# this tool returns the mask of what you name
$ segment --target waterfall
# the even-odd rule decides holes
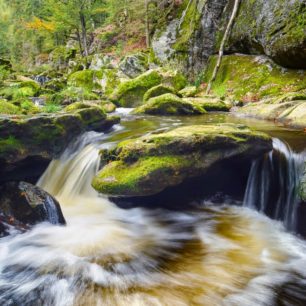
[[[296,230],[297,222],[297,212],[299,204],[298,189],[303,171],[303,164],[306,159],[306,152],[298,154],[292,151],[289,145],[274,137],[273,142],[273,150],[254,161],[251,167],[244,199],[243,206],[257,210],[268,215],[274,219],[282,221],[287,228],[292,231]]]
[[[305,287],[306,277],[303,268],[306,264],[306,244],[286,231],[280,224],[253,210],[227,205],[206,207],[195,210],[180,212],[157,209],[151,211],[140,208],[124,210],[117,207],[105,197],[101,196],[90,186],[91,180],[99,166],[99,149],[112,146],[121,132],[117,129],[107,135],[91,132],[85,134],[69,146],[59,158],[51,163],[38,184],[59,200],[67,222],[67,226],[55,226],[45,222],[37,225],[23,234],[16,234],[0,239],[0,305],[15,305],[74,306],[89,305],[96,306],[183,305],[220,305],[237,306],[277,305],[277,299],[284,300],[284,305],[290,305],[292,299],[305,306],[305,296],[300,289]],[[268,155],[263,163],[255,162],[252,169],[252,178],[261,173],[256,182],[262,182],[260,188],[267,187],[269,181],[270,165],[275,158],[286,160],[295,155],[275,139],[274,152]],[[250,177],[249,188],[249,197],[254,196],[257,190]],[[262,211],[269,205],[268,197],[264,196]],[[48,213],[53,216],[52,204]],[[266,172],[260,173],[263,164]],[[126,136],[126,130],[121,131]]]

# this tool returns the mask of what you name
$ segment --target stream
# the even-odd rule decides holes
[[[0,240],[0,306],[81,306],[116,305],[121,306],[160,305],[178,306],[189,305],[262,306],[284,305],[306,305],[306,265],[305,220],[301,216],[304,209],[296,196],[297,184],[306,155],[305,133],[276,125],[270,122],[249,119],[221,113],[214,113],[197,117],[167,117],[131,116],[128,109],[118,109],[117,113],[122,117],[122,121],[106,134],[91,132],[86,133],[70,144],[58,160],[53,160],[37,184],[57,198],[60,203],[68,226],[55,226],[45,222],[22,234],[13,234]],[[110,199],[97,193],[90,185],[92,178],[99,168],[99,149],[112,147],[121,140],[191,124],[211,124],[228,122],[244,124],[270,134],[273,138],[273,151],[246,167],[242,186],[243,193],[224,194],[217,188],[205,196],[198,196],[188,209],[170,209],[157,206],[153,209],[134,205],[124,209],[119,207]],[[198,181],[197,188],[202,188]]]

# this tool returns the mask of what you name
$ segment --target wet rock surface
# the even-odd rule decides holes
[[[190,126],[175,129],[169,132],[161,133],[125,141],[118,144],[116,148],[110,151],[106,150],[101,151],[101,159],[103,167],[93,181],[93,187],[100,192],[114,196],[147,196],[159,193],[167,187],[178,185],[184,181],[201,175],[216,162],[233,157],[239,156],[249,160],[272,149],[272,143],[270,137],[265,134],[254,131],[245,126],[229,124],[222,124],[213,126]]]
[[[0,181],[15,179],[16,180],[31,177],[31,172],[42,163],[49,161],[61,153],[72,139],[87,130],[102,131],[109,129],[112,125],[116,124],[120,119],[116,117],[107,117],[105,113],[101,108],[95,107],[90,107],[83,109],[78,109],[73,112],[67,113],[59,113],[52,115],[42,114],[31,117],[4,117],[0,118],[0,173],[1,177]],[[26,171],[30,171],[27,177],[27,173],[17,173],[22,168]],[[32,165],[32,171],[30,167],[26,165]]]
[[[10,182],[0,186],[0,235],[4,236],[7,235],[12,228],[18,230],[23,231],[27,229],[32,225],[46,221],[52,224],[59,225],[63,225],[66,223],[59,204],[52,196],[40,188],[25,182]]]

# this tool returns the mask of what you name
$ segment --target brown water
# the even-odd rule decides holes
[[[59,306],[84,305],[208,305],[242,306],[305,305],[306,271],[306,245],[304,241],[286,231],[282,223],[274,221],[249,208],[230,206],[224,203],[218,206],[208,205],[182,212],[136,208],[129,210],[122,210],[92,189],[89,183],[99,166],[98,150],[102,147],[110,147],[120,140],[182,125],[224,122],[237,122],[250,125],[260,124],[258,128],[289,142],[296,151],[301,151],[306,147],[305,134],[279,127],[262,121],[246,120],[222,114],[212,114],[194,118],[182,118],[124,117],[122,124],[107,135],[89,133],[80,138],[78,143],[68,148],[61,158],[52,162],[38,184],[58,198],[67,221],[66,228],[42,224],[22,235],[15,234],[0,241],[0,305],[54,305]]]

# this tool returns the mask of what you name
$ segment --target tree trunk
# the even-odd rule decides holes
[[[88,55],[88,48],[87,39],[86,22],[85,17],[83,13],[81,11],[80,13],[80,17],[82,32],[82,38],[84,53],[85,57],[89,56]]]
[[[82,42],[80,33],[79,29],[76,30],[77,38],[80,50],[80,54],[83,54]]]
[[[228,23],[220,46],[218,58],[211,78],[208,84],[207,91],[205,92],[209,95],[211,90],[212,84],[215,80],[219,69],[221,65],[225,45],[229,37],[233,24],[238,12],[240,1],[241,0],[235,0],[234,6],[232,12],[230,19]]]
[[[150,33],[149,16],[149,0],[145,0],[145,20],[146,18],[145,22],[146,24],[145,28],[146,34],[145,32],[146,38],[146,44],[147,48],[150,48]]]

